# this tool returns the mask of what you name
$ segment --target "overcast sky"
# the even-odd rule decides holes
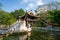
[[[2,9],[5,11],[9,12],[20,9],[21,8],[25,10],[35,10],[38,6],[46,4],[51,2],[52,1],[56,1],[60,2],[60,0],[0,0],[0,3],[4,4],[3,5]]]

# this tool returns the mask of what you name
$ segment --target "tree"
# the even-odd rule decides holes
[[[60,7],[60,2],[56,2],[52,1],[51,3],[39,6],[38,7],[35,11],[37,14],[47,12],[49,10],[53,10],[58,9],[59,11]]]
[[[12,15],[16,18],[20,17],[18,16],[23,16],[25,13],[23,9],[19,9],[21,10],[16,10],[13,12],[11,12],[11,16]]]
[[[58,9],[52,11],[48,11],[48,12],[51,16],[50,17],[51,21],[54,23],[60,24],[60,10],[56,10]]]
[[[0,25],[9,25],[13,24],[16,20],[12,15],[7,12],[3,11],[0,11]]]

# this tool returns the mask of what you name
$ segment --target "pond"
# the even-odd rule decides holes
[[[48,30],[49,31],[41,30],[35,30],[31,29],[33,30],[27,34],[23,35],[18,35],[14,36],[13,34],[13,36],[3,37],[3,39],[1,40],[60,40],[60,35],[56,34],[57,33],[59,32],[50,31]]]

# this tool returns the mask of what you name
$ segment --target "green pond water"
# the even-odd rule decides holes
[[[3,39],[1,40],[60,40],[60,35],[58,35],[52,31],[48,31],[40,30],[33,30],[27,34],[23,35],[17,35],[16,33],[15,37],[13,34],[13,36],[3,37]]]

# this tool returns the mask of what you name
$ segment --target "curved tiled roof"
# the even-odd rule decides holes
[[[31,13],[27,12],[25,15],[20,17],[20,19],[24,20],[25,19],[27,18],[30,22],[31,19],[31,21],[39,17],[35,16],[31,11]]]

